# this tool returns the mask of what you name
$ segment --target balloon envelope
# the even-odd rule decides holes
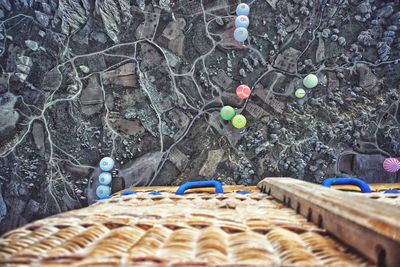
[[[239,42],[244,42],[248,37],[248,32],[246,28],[240,27],[238,28],[236,28],[234,32],[234,39]]]
[[[106,185],[110,184],[112,180],[112,176],[111,173],[107,172],[102,172],[98,177],[100,184]]]
[[[297,99],[298,98],[301,99],[305,97],[306,93],[304,89],[298,89],[295,91],[295,95]]]
[[[100,161],[99,166],[101,170],[106,172],[112,170],[115,164],[114,160],[112,158],[108,157],[105,157]]]
[[[235,128],[240,129],[245,127],[247,122],[247,119],[242,115],[236,115],[232,120],[232,124]]]
[[[109,186],[103,185],[99,185],[96,190],[96,193],[97,197],[101,199],[101,198],[108,197],[111,193],[111,188]]]
[[[239,85],[236,90],[236,93],[238,97],[242,100],[246,99],[250,96],[251,92],[251,89],[246,85]]]
[[[235,20],[235,24],[236,28],[242,27],[247,28],[248,28],[249,24],[249,18],[247,16],[241,15],[242,16],[238,16]]]
[[[238,5],[236,9],[236,13],[239,17],[241,15],[248,16],[250,11],[250,7],[246,4],[244,3],[242,3]]]
[[[235,115],[235,111],[233,107],[229,106],[225,106],[221,109],[220,114],[223,120],[231,120]]]
[[[316,75],[314,74],[310,74],[306,76],[303,80],[303,84],[305,87],[310,89],[316,87],[318,84],[318,79]]]
[[[384,160],[383,166],[384,168],[387,172],[394,173],[400,170],[400,161],[395,158],[388,158]]]

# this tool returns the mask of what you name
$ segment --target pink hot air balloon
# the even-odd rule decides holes
[[[388,158],[384,160],[383,165],[384,169],[388,172],[393,173],[395,173],[400,170],[400,161],[398,159],[394,158]]]
[[[246,85],[239,85],[236,90],[236,93],[238,97],[242,100],[246,99],[250,96],[251,92],[251,89]]]

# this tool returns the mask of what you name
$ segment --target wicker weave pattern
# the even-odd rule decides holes
[[[327,266],[331,264],[338,266],[371,266],[368,262],[327,235],[323,230],[308,222],[293,210],[285,207],[267,195],[258,193],[243,195],[232,193],[222,195],[206,194],[192,194],[181,196],[165,193],[156,197],[143,192],[135,195],[117,196],[84,209],[76,210],[38,221],[4,235],[0,242],[0,266],[191,266],[242,264],[249,266]]]

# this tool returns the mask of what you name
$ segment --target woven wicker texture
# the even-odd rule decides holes
[[[0,240],[0,266],[171,266],[206,266],[210,265],[281,266],[368,266],[372,265],[356,253],[328,235],[325,231],[310,223],[303,217],[265,194],[253,193],[245,195],[234,193],[219,195],[204,193],[179,196],[173,194],[149,195],[147,192],[123,196],[116,196],[83,209],[72,211],[35,222],[5,234]]]

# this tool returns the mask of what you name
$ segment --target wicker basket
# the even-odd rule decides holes
[[[7,233],[0,240],[0,266],[41,266],[45,267],[72,266],[252,266],[373,266],[372,262],[313,223],[294,210],[272,196],[261,192],[257,187],[225,187],[225,194],[215,194],[204,190],[192,191],[184,195],[176,195],[174,187],[144,188],[121,192],[106,200],[102,200],[89,207],[68,212],[37,221]]]

